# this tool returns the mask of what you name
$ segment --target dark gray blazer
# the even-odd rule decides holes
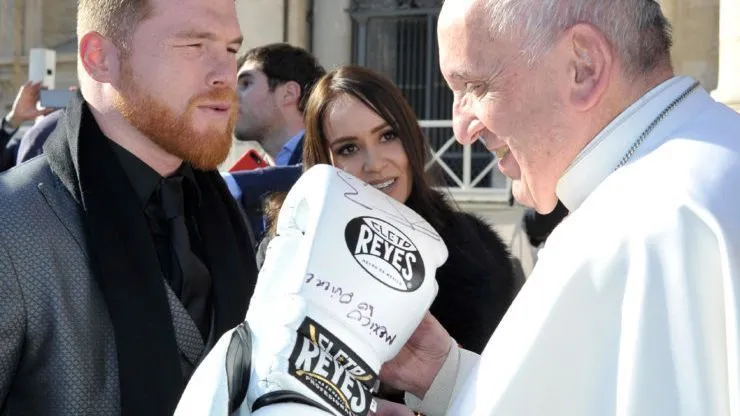
[[[117,354],[113,329],[102,294],[89,267],[79,207],[58,178],[51,171],[45,156],[41,156],[0,175],[0,415],[112,415],[120,413]],[[191,369],[199,362],[204,346],[196,325],[170,288],[166,284],[182,366]]]

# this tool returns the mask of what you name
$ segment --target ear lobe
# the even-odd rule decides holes
[[[103,83],[111,83],[118,72],[118,61],[116,52],[117,48],[107,39],[98,32],[88,32],[79,40],[79,58],[82,65],[89,76],[98,82]]]
[[[586,24],[577,24],[570,29],[570,54],[571,90],[570,99],[572,104],[581,111],[585,111],[591,108],[598,102],[605,91],[613,60],[611,47],[601,33],[593,26]]]

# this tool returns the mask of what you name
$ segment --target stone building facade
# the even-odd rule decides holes
[[[373,66],[379,52],[398,44],[396,37],[403,36],[401,28],[388,23],[395,19],[413,19],[416,11],[433,17],[440,0],[236,0],[246,48],[272,42],[285,41],[308,48],[329,68],[346,63],[360,63]],[[740,110],[740,24],[740,0],[659,0],[673,26],[675,43],[673,58],[677,72],[694,76],[719,99]],[[29,48],[40,47],[55,49],[57,53],[56,88],[65,88],[76,83],[76,59],[75,14],[76,0],[0,0],[0,114],[4,114],[10,105],[19,85],[27,78],[27,52]],[[395,32],[394,42],[388,42],[388,30]],[[424,26],[427,34],[433,34],[433,21],[431,25]],[[420,47],[429,48],[433,41],[419,43]],[[374,43],[384,47],[372,49],[366,45]],[[376,41],[385,35],[385,43]],[[437,65],[430,56],[427,61]],[[432,71],[422,67],[418,71]]]

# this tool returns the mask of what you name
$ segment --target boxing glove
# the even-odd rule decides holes
[[[277,234],[269,244],[243,329],[248,336],[243,361],[249,361],[248,376],[240,377],[247,383],[246,400],[235,407],[239,415],[257,411],[269,413],[269,407],[278,408],[280,403],[293,403],[337,415],[368,415],[380,366],[397,354],[416,328],[436,295],[437,285],[434,277],[436,270],[447,259],[447,250],[439,235],[416,213],[375,188],[346,173],[327,165],[318,165],[305,172],[286,197],[277,221]],[[212,380],[209,388],[197,389],[202,393],[221,389],[221,393],[213,393],[222,411],[228,412],[229,376],[226,366],[213,365],[221,381]],[[193,383],[203,378],[198,374],[217,350],[224,363],[229,348],[221,348],[226,342],[222,339],[196,372],[183,397],[195,389]],[[234,333],[228,333],[229,340],[234,340]]]

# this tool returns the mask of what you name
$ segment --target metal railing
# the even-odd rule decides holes
[[[481,147],[474,150],[473,145],[459,145],[453,135],[445,140],[429,140],[432,148],[430,159],[426,166],[427,170],[437,168],[441,169],[447,184],[447,189],[457,202],[490,202],[503,203],[509,201],[511,189],[511,180],[505,177],[498,169],[494,156],[479,145]],[[452,125],[452,120],[420,120],[420,125],[428,136],[440,136],[431,132],[442,129],[450,132]],[[450,166],[454,163],[458,161],[457,166]]]
[[[386,76],[396,84],[416,114],[433,152],[426,168],[444,189],[458,202],[509,202],[511,182],[499,172],[493,157],[482,145],[463,146],[457,143],[451,128],[453,97],[443,78],[438,65],[436,26],[442,0],[352,0],[348,13],[352,19],[354,30],[353,63],[368,67]]]

